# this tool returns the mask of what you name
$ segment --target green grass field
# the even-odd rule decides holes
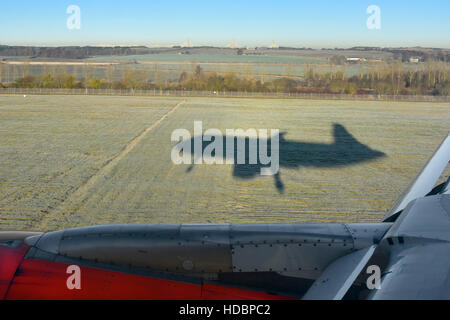
[[[182,105],[179,98],[74,96],[0,96],[0,230],[47,230],[95,224],[120,223],[320,222],[377,222],[416,175],[450,129],[450,103],[415,103],[301,100],[190,98]],[[312,166],[279,169],[285,188],[282,194],[275,187],[273,177],[258,175],[249,179],[233,176],[232,165],[199,165],[188,171],[188,165],[174,165],[169,155],[175,143],[170,141],[172,130],[183,127],[192,132],[194,120],[202,120],[204,129],[251,128],[281,129],[288,140],[317,143],[331,143],[333,124],[338,123],[362,143],[387,155],[376,160],[351,165],[325,168]]]

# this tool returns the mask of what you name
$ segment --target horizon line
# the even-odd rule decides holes
[[[284,48],[310,50],[346,50],[358,48],[388,49],[410,49],[414,48],[423,49],[433,49],[450,50],[450,47],[434,47],[417,45],[409,46],[380,46],[358,45],[347,47],[334,47],[334,48],[323,46],[318,47],[316,46],[302,46],[276,45],[275,47],[273,45],[258,45],[256,46],[238,45],[233,48],[231,44],[226,46],[202,44],[196,45],[186,46],[183,44],[157,44],[153,45],[139,44],[72,44],[68,45],[24,44],[4,44],[0,43],[0,46],[15,47],[19,46],[24,47],[51,47],[55,48],[74,47],[96,47],[103,48],[126,47],[142,47],[150,49],[167,48],[187,49],[198,48],[238,49],[245,49],[249,48],[260,49],[262,48],[267,49],[275,49],[273,50]]]

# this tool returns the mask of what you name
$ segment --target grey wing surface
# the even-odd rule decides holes
[[[395,221],[380,243],[379,248],[385,252],[388,258],[388,262],[382,273],[381,288],[372,291],[367,298],[374,299],[450,299],[450,179],[436,191],[430,192],[449,162],[450,158],[450,135],[448,135],[417,177],[387,215],[385,221]],[[388,220],[395,216],[395,220]]]
[[[380,245],[384,247],[389,257],[388,265],[383,271],[380,289],[371,292],[369,298],[376,299],[450,299],[450,195],[442,194],[418,199],[409,204],[385,236]]]

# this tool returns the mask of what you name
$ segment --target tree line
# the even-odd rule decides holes
[[[391,63],[379,63],[375,65],[361,65],[358,74],[347,75],[345,71],[339,70],[326,72],[318,71],[316,65],[305,65],[301,79],[284,76],[265,81],[252,76],[240,77],[234,73],[230,72],[223,74],[203,70],[198,64],[191,72],[181,71],[177,80],[163,80],[155,70],[153,80],[149,71],[128,70],[122,74],[120,79],[114,80],[112,66],[108,67],[103,78],[95,77],[93,72],[88,67],[78,78],[64,69],[58,69],[38,75],[31,75],[24,71],[22,75],[13,82],[0,84],[2,86],[22,88],[59,88],[74,89],[78,88],[136,90],[174,90],[197,91],[213,91],[301,93],[324,93],[410,95],[435,95],[450,96],[450,69],[448,63],[436,61],[430,61],[419,65],[406,67],[401,61],[395,61]],[[0,65],[0,80],[1,78],[1,63]]]

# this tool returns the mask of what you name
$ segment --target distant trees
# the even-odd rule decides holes
[[[112,64],[108,65],[105,73],[106,75],[106,83],[108,84],[109,88],[111,88],[114,81],[114,68]]]
[[[86,63],[83,67],[83,76],[82,83],[83,87],[87,88],[91,79],[93,76],[93,70],[91,66]]]
[[[178,81],[180,84],[184,82],[188,79],[188,75],[187,72],[183,71],[180,75]]]
[[[304,72],[304,85],[311,88],[321,88],[333,93],[347,93],[351,94],[366,93],[372,91],[378,94],[403,95],[405,94],[422,95],[449,95],[450,87],[450,68],[447,63],[439,62],[427,62],[420,67],[410,66],[407,69],[401,61],[393,61],[390,65],[386,64],[377,64],[372,66],[364,72],[361,72],[357,75],[348,76],[341,70],[333,72],[323,73],[317,72],[314,66],[307,66]]]
[[[104,81],[103,79],[95,78],[91,79],[90,78],[89,84],[89,88],[96,89],[101,89]]]
[[[53,76],[52,78],[51,74],[47,74],[41,78],[40,85],[41,88],[53,88],[55,86],[53,80]]]
[[[22,88],[34,88],[37,86],[37,82],[35,78],[36,77],[29,76],[27,76],[16,80],[15,83],[15,87]]]
[[[196,67],[194,73],[190,76],[185,72],[180,75],[178,89],[183,90],[189,90],[200,91],[204,90],[211,91],[243,91],[256,92],[269,91],[269,89],[262,85],[261,81],[252,79],[247,79],[239,78],[235,73],[228,73],[223,76],[211,71],[208,75],[200,69]]]
[[[128,89],[132,91],[134,91],[140,89],[145,89],[146,86],[148,82],[148,75],[143,72],[133,71],[128,73],[127,73],[123,79],[122,80],[123,85]]]
[[[53,78],[53,83],[54,87],[59,88],[72,88],[74,87],[76,82],[73,76],[65,74],[66,73],[57,73]]]
[[[101,47],[93,46],[79,47],[75,46],[61,47],[39,47],[17,46],[10,46],[0,45],[0,56],[19,56],[40,57],[55,58],[78,59],[82,59],[93,56],[105,55],[108,56],[118,56],[144,54],[152,53],[154,49],[136,46],[130,47],[123,47],[119,46],[113,47]]]
[[[335,55],[330,58],[330,63],[333,65],[344,65],[346,62],[346,57],[341,55]]]
[[[196,79],[200,79],[202,75],[202,69],[198,64],[195,68],[195,77]]]
[[[91,66],[84,66],[79,80],[65,69],[52,67],[43,74],[38,76],[31,76],[21,68],[26,75],[15,80],[10,86],[21,88],[65,88],[120,89],[132,91],[154,89],[165,90],[254,92],[326,93],[407,95],[450,95],[450,66],[447,62],[431,61],[417,65],[406,65],[399,61],[394,61],[390,64],[384,63],[362,65],[356,74],[347,75],[345,67],[331,68],[329,72],[319,71],[315,65],[305,65],[303,71],[303,78],[300,80],[293,77],[290,70],[285,70],[286,76],[276,78],[272,77],[271,81],[257,79],[248,72],[247,76],[241,77],[231,71],[224,74],[204,70],[198,65],[193,65],[190,72],[186,71],[181,71],[178,79],[171,80],[167,77],[163,78],[155,67],[154,71],[129,71],[117,70],[122,79],[114,81],[112,67],[108,67],[105,74],[106,78],[96,76]],[[10,74],[9,65],[1,65],[0,76],[6,72],[8,79]],[[13,64],[13,77],[18,71]],[[153,82],[149,79],[153,73]]]
[[[15,80],[13,86],[19,88],[66,88],[64,89],[80,88],[81,86],[80,82],[78,82],[74,76],[65,74],[57,74],[55,75],[47,74],[40,77],[30,76],[26,76]]]
[[[298,82],[292,79],[288,78],[280,78],[274,80],[270,83],[269,87],[271,90],[269,91],[280,92],[293,92],[298,85]]]

